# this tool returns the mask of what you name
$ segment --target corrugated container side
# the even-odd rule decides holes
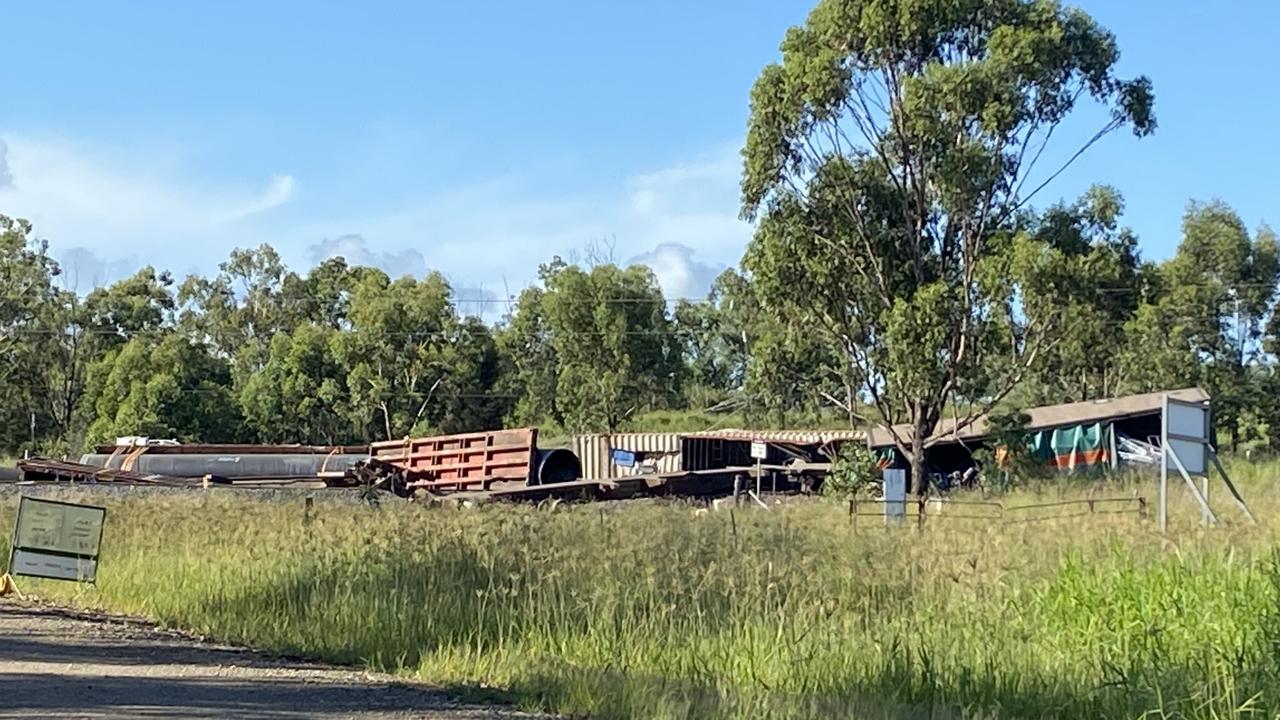
[[[682,468],[681,457],[681,435],[674,433],[619,433],[615,434],[596,434],[575,436],[574,449],[582,463],[583,477],[589,479],[605,479],[630,476],[644,473],[649,465],[659,473],[679,472]],[[616,465],[611,461],[611,453],[614,449],[630,451],[641,454],[636,467],[629,468]]]
[[[608,447],[607,436],[597,435],[579,435],[574,437],[573,450],[578,457],[582,465],[583,479],[605,479],[613,476],[605,473],[608,467]]]

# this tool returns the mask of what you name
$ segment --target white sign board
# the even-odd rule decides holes
[[[93,583],[96,579],[97,559],[86,559],[19,549],[13,551],[10,569],[10,574]]]
[[[1207,431],[1207,408],[1199,405],[1189,405],[1170,401],[1168,408],[1168,432],[1173,435],[1177,435],[1202,440],[1208,440]]]
[[[906,511],[906,469],[883,469],[883,497],[886,522],[900,523],[905,519]]]
[[[1178,466],[1173,456],[1175,454],[1190,475],[1205,475],[1208,471],[1208,408],[1200,405],[1185,404],[1171,401],[1167,405],[1166,430],[1165,440],[1167,449],[1165,461],[1168,469],[1176,471]]]
[[[10,574],[89,582],[95,582],[98,558],[105,515],[105,508],[21,496],[11,546],[9,569]]]
[[[761,440],[753,440],[750,449],[750,455],[753,459],[762,460],[767,459],[768,451],[767,444]]]
[[[1203,475],[1208,472],[1207,449],[1204,444],[1198,442],[1169,438],[1166,456],[1167,468],[1176,472],[1178,468],[1177,461],[1181,462],[1187,473],[1191,475]]]

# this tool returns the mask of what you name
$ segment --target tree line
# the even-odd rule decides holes
[[[539,268],[539,281],[519,294],[496,325],[461,313],[450,286],[439,273],[394,279],[381,270],[329,259],[302,274],[289,270],[270,246],[233,251],[214,276],[176,279],[151,267],[82,296],[60,287],[60,269],[28,223],[0,216],[0,357],[0,440],[3,451],[73,451],[126,434],[192,441],[351,444],[408,436],[538,423],[575,432],[647,429],[662,421],[661,412],[728,416],[754,426],[860,426],[881,418],[840,346],[805,314],[769,311],[760,286],[804,270],[778,268],[768,280],[738,268],[723,271],[704,300],[666,299],[648,267],[607,264],[584,267],[555,259]],[[1197,385],[1213,393],[1218,424],[1233,442],[1280,442],[1280,378],[1272,351],[1280,328],[1275,302],[1280,270],[1280,243],[1265,225],[1254,233],[1222,202],[1190,204],[1176,255],[1160,264],[1142,260],[1135,235],[1119,223],[1122,206],[1118,193],[1099,186],[1074,204],[1057,206],[1028,221],[1027,234],[1059,250],[1063,267],[1043,291],[1065,321],[1006,401],[1022,407]],[[762,262],[754,245],[745,262]]]
[[[270,246],[234,250],[215,274],[178,279],[153,267],[82,297],[61,288],[57,264],[28,222],[0,218],[0,444],[6,452],[72,450],[126,433],[204,441],[346,443],[535,423],[574,432],[656,428],[725,413],[752,426],[893,424],[895,445],[917,472],[945,420],[963,426],[992,410],[1199,385],[1213,393],[1219,429],[1232,445],[1280,442],[1277,290],[1280,244],[1266,225],[1253,230],[1220,200],[1189,203],[1174,256],[1159,263],[1144,259],[1136,235],[1124,225],[1121,192],[1100,184],[1077,200],[1035,207],[1055,178],[1103,137],[1125,128],[1141,139],[1157,130],[1151,81],[1114,75],[1120,53],[1114,36],[1082,11],[1042,0],[936,2],[825,0],[783,39],[780,60],[764,68],[752,92],[742,180],[742,213],[755,230],[739,266],[719,275],[706,299],[665,298],[647,267],[549,260],[494,324],[463,313],[443,275],[399,278],[334,257],[304,272],[289,270]],[[1062,123],[1085,101],[1104,110],[1097,132],[1071,143]]]

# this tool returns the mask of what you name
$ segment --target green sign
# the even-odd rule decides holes
[[[106,508],[21,496],[10,557],[10,574],[94,582]]]

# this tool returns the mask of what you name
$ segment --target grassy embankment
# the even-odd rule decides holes
[[[828,502],[797,503],[778,509],[696,514],[691,506],[646,504],[623,507],[432,509],[389,503],[378,509],[320,501],[307,525],[300,502],[255,502],[227,494],[105,500],[110,508],[99,587],[23,581],[39,595],[146,616],[222,639],[289,653],[403,671],[439,684],[500,688],[522,705],[599,718],[1048,718],[1220,718],[1280,716],[1280,576],[1274,552],[1277,466],[1234,466],[1263,526],[1245,528],[1219,492],[1226,528],[1202,531],[1181,487],[1174,529],[1167,539],[1133,515],[1101,515],[1011,524],[936,518],[924,529],[886,530],[865,518],[855,532],[843,504]],[[13,502],[5,502],[0,527],[11,524]],[[1027,492],[1006,500],[1011,504],[1039,499]]]

